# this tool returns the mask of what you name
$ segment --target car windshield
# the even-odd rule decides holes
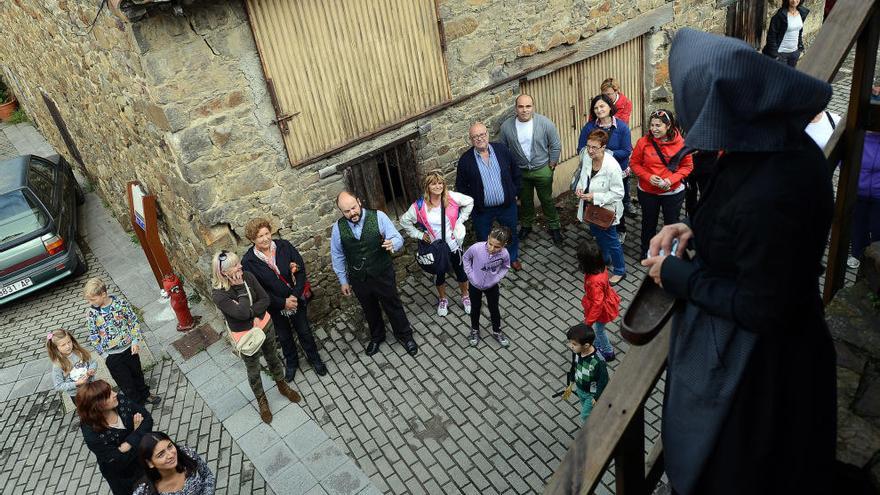
[[[48,222],[48,217],[40,205],[22,190],[16,190],[0,195],[0,244],[6,243],[45,227]]]

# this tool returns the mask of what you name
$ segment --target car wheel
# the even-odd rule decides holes
[[[75,249],[75,254],[77,261],[77,266],[73,272],[74,277],[80,276],[88,271],[88,264],[83,253],[82,254],[81,248],[77,245]]]

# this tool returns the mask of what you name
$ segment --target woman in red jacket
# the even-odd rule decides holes
[[[638,140],[632,154],[630,164],[631,169],[638,179],[638,197],[642,210],[641,247],[640,257],[644,260],[651,239],[656,232],[660,212],[662,208],[665,225],[670,225],[678,222],[685,195],[685,186],[682,180],[689,175],[693,169],[692,157],[684,152],[684,140],[679,131],[671,111],[660,109],[650,114],[649,132]]]

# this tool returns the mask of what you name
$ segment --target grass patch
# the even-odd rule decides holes
[[[22,108],[17,109],[10,117],[7,122],[9,124],[16,124],[25,123],[30,121],[27,115]]]

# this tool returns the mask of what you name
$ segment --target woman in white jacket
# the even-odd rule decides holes
[[[610,151],[606,150],[609,135],[599,128],[588,134],[586,150],[581,161],[580,178],[576,187],[576,195],[580,200],[578,206],[578,220],[584,221],[583,213],[588,203],[613,211],[615,215],[611,227],[604,229],[590,222],[589,227],[600,248],[607,263],[612,263],[610,282],[612,286],[618,283],[625,277],[626,267],[623,252],[616,228],[623,214],[624,209],[622,200],[624,196],[623,179],[620,166]]]
[[[428,174],[423,181],[423,196],[413,203],[399,220],[402,229],[411,237],[429,243],[441,236],[441,200],[445,208],[446,242],[450,251],[450,268],[454,273],[461,291],[461,302],[466,314],[470,313],[471,305],[468,293],[468,280],[461,261],[462,250],[465,233],[465,222],[469,217],[475,201],[469,196],[448,190],[444,176],[437,171]],[[439,298],[437,313],[441,316],[448,315],[448,300],[446,296],[446,272],[437,274],[435,282]]]

